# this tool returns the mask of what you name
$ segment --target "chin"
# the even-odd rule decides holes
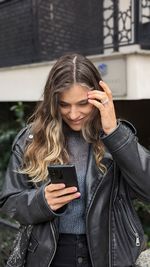
[[[72,130],[77,131],[81,131],[82,127],[81,125],[68,125]]]

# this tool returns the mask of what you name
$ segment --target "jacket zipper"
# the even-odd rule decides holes
[[[55,233],[54,226],[52,222],[50,222],[50,225],[52,232],[54,240],[54,251],[50,261],[48,267],[50,267],[51,264],[53,259],[56,252],[57,247],[57,243]]]
[[[117,167],[116,168],[116,163],[114,163],[113,176],[113,180],[111,193],[110,198],[109,213],[109,267],[112,267],[112,233],[111,220],[112,204],[113,195],[114,193],[115,181],[116,179],[114,178],[118,175],[116,175],[116,171]]]
[[[88,209],[86,216],[86,232],[87,240],[89,251],[91,262],[93,267],[94,267],[94,263],[93,262],[91,250],[89,238],[87,226],[88,224],[88,216],[90,208],[92,205],[95,198],[95,196],[94,196],[89,208]],[[97,188],[96,192],[95,190],[95,195],[96,195],[98,190],[101,185],[104,178],[103,176],[103,180],[102,178],[101,182]]]
[[[125,214],[130,225],[130,227],[134,237],[135,237],[135,242],[136,246],[140,246],[140,238],[138,233],[131,220],[126,209],[125,205],[123,204],[121,199],[120,198],[121,206],[122,204],[125,208],[124,207]]]
[[[102,184],[104,179],[108,172],[105,174],[103,175],[105,176],[103,176],[101,181],[98,187],[97,186],[97,191],[96,189],[95,194],[91,203],[87,211],[86,216],[86,234],[87,240],[89,251],[91,262],[93,267],[94,267],[94,263],[93,262],[91,250],[89,238],[87,226],[88,222],[87,224],[88,218],[88,216],[90,208],[92,205],[94,200],[97,193],[97,192],[101,186],[101,184]],[[111,267],[111,265],[109,266]]]

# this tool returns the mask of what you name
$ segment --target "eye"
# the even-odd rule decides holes
[[[85,106],[83,105],[88,105],[90,103],[81,103],[80,105]]]
[[[84,101],[83,101],[78,104],[81,106],[85,106],[89,104],[88,101],[88,100]]]
[[[63,102],[59,102],[59,106],[64,107],[68,107],[70,105],[68,104]]]

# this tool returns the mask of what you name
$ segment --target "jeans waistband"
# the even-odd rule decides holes
[[[86,241],[86,234],[70,234],[66,233],[68,234],[64,233],[60,233],[59,236],[60,239],[64,239],[68,241],[78,241],[79,240]]]

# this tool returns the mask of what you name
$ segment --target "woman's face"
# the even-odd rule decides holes
[[[75,84],[70,88],[61,93],[60,92],[59,101],[59,105],[60,111],[62,118],[65,122],[72,130],[76,131],[80,131],[82,128],[84,122],[86,121],[90,114],[93,109],[93,105],[89,104],[87,94],[90,89],[88,87],[79,85],[80,84]]]

